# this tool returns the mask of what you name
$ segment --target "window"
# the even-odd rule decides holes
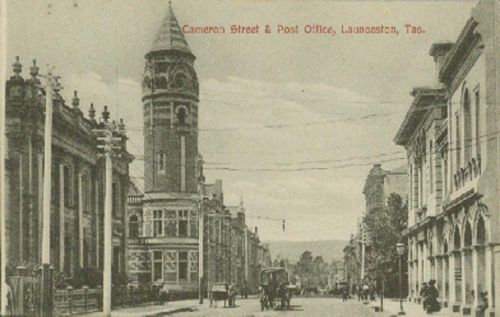
[[[83,253],[84,257],[83,262],[83,267],[85,268],[89,267],[90,262],[91,254],[89,246],[89,236],[90,236],[89,232],[89,228],[84,228],[83,241]]]
[[[429,146],[429,179],[430,189],[430,193],[433,193],[433,186],[434,188],[433,179],[433,158],[433,152],[434,150],[432,141],[430,141]]]
[[[195,210],[191,210],[190,213],[190,237],[197,238],[198,238],[198,232],[199,228],[198,223],[198,212]]]
[[[164,267],[165,271],[165,281],[174,282],[178,281],[177,280],[177,251],[165,251],[165,261],[164,259],[165,265]]]
[[[460,168],[461,166],[460,139],[461,141],[460,122],[460,116],[458,112],[457,112],[455,116],[455,140],[454,145],[456,156],[456,169]]]
[[[59,196],[59,167],[56,163],[52,163],[51,176],[51,202],[59,204],[59,200],[58,202]],[[45,170],[43,173],[44,177],[45,177]]]
[[[67,208],[68,207],[72,205],[72,200],[73,190],[72,192],[73,184],[73,178],[72,171],[69,166],[65,165],[64,166],[63,170],[64,174],[63,178],[64,180],[64,204]]]
[[[161,281],[163,278],[163,256],[161,251],[153,251],[153,281]]]
[[[448,167],[447,150],[445,147],[442,152],[442,157],[443,163],[442,170],[443,188],[443,190],[445,197],[448,193]]]
[[[187,210],[180,210],[182,211],[178,211],[178,219],[179,233],[179,237],[187,237],[188,235],[188,214],[189,214]]]
[[[119,204],[120,200],[118,187],[118,183],[113,183],[112,186],[112,212],[114,217],[118,217],[119,215]]]
[[[220,219],[218,219],[218,216],[215,220],[215,240],[218,244],[220,241]]]
[[[120,255],[120,248],[118,247],[114,247],[113,250],[113,268],[112,266],[113,271],[118,272],[122,271],[121,270],[121,266],[120,263],[121,262]]]
[[[177,112],[177,116],[178,122],[181,126],[182,125],[186,124],[186,109],[184,107],[180,107]]]
[[[162,236],[163,234],[163,221],[162,217],[163,211],[161,210],[154,210],[153,213],[153,227],[154,233],[153,231],[153,236]]]
[[[166,154],[162,151],[161,150],[158,154],[158,163],[157,161],[158,166],[158,170],[159,174],[165,174],[166,170],[166,160],[167,162]]]
[[[132,215],[129,220],[129,238],[137,238],[139,234],[139,226],[138,219],[136,215]]]
[[[81,175],[81,188],[82,194],[81,192],[82,198],[82,210],[85,212],[89,212],[90,210],[89,205],[90,207],[89,200],[89,184],[88,177],[87,175],[83,175],[82,177]]]
[[[476,144],[476,158],[480,156],[481,152],[481,142],[480,125],[481,121],[480,116],[481,118],[480,99],[480,95],[479,88],[477,88],[475,92],[475,124]]]
[[[186,252],[179,252],[179,280],[187,280],[188,272],[188,253]]]
[[[472,140],[473,142],[472,133],[472,123],[471,104],[470,97],[468,89],[466,89],[464,95],[463,103],[464,115],[464,158],[465,158],[464,163],[468,163],[472,157]]]
[[[164,213],[164,235],[168,237],[175,237],[177,234],[177,216],[176,211],[172,210],[165,210]]]
[[[196,281],[198,278],[198,267],[199,261],[198,256],[198,252],[194,251],[191,251],[189,254],[189,269],[190,277],[191,281]],[[220,270],[215,270],[218,271]]]
[[[64,246],[64,251],[65,255],[64,256],[64,273],[65,273],[69,275],[71,272],[71,263],[72,255],[71,257],[72,251],[72,240],[69,233],[69,228],[67,224],[65,224]]]

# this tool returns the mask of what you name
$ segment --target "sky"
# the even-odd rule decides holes
[[[258,226],[261,240],[305,240],[348,239],[364,209],[365,203],[362,191],[366,176],[374,163],[380,162],[386,170],[405,165],[405,149],[395,146],[392,141],[411,102],[411,87],[436,85],[434,61],[428,54],[431,43],[456,40],[476,1],[411,1],[369,2],[256,0],[252,1],[192,0],[172,0],[172,6],[180,26],[224,26],[228,32],[231,25],[260,26],[260,34],[185,34],[196,60],[195,67],[200,84],[199,149],[204,158],[207,182],[223,179],[225,205],[237,205],[243,196],[249,226]],[[109,106],[112,118],[123,118],[128,130],[130,153],[143,156],[141,84],[144,60],[168,7],[167,0],[8,0],[8,62],[20,55],[24,77],[28,76],[31,59],[36,58],[43,74],[47,64],[54,66],[64,88],[62,92],[69,102],[74,90],[78,91],[81,109],[86,114],[91,101],[101,112],[104,104]],[[397,26],[400,34],[340,35],[340,27],[382,25]],[[338,34],[304,34],[304,25],[333,26]],[[140,183],[144,162],[139,158],[130,167],[131,174]],[[277,34],[278,25],[299,27],[299,34]],[[407,34],[404,24],[422,27],[425,33]],[[271,34],[262,33],[264,25],[271,26]],[[281,218],[286,220],[286,231],[282,231]]]

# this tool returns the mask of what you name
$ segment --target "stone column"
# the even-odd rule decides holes
[[[428,258],[428,248],[427,246],[428,242],[426,239],[422,245],[423,251],[422,255],[423,265],[422,284],[423,282],[427,282],[429,281],[430,271],[430,262]]]
[[[475,246],[472,252],[472,280],[473,284],[472,288],[474,291],[473,302],[473,306],[477,308],[479,297],[479,292],[481,291],[478,287],[478,247],[480,246]]]
[[[84,219],[83,202],[83,189],[82,179],[83,175],[79,172],[78,179],[78,228],[79,250],[79,264],[80,268],[83,268],[84,261],[84,250],[83,246],[84,242],[83,229],[83,223]]]
[[[442,264],[442,256],[440,255],[436,255],[434,258],[434,270],[433,275],[434,273],[434,278],[437,282],[436,288],[439,290],[441,288],[442,288],[443,283],[441,274],[442,268],[441,270]],[[444,294],[440,292],[440,298],[442,299],[444,295]]]
[[[22,265],[24,258],[23,250],[24,246],[24,240],[25,236],[24,227],[24,222],[25,218],[24,211],[24,201],[23,166],[23,155],[21,152],[19,155],[19,167],[18,171],[19,189],[19,229],[18,233],[19,245],[18,255],[19,257],[19,264]]]
[[[464,247],[462,250],[462,298],[463,310],[462,310],[464,314],[471,314],[471,306],[473,302],[472,294],[471,293],[474,288],[473,279],[473,273],[472,252],[472,248],[468,247]]]
[[[64,180],[64,165],[59,163],[59,270],[63,272],[65,271],[65,223],[65,200],[64,191],[65,187]],[[71,186],[69,183],[67,186]]]
[[[467,294],[466,283],[467,274],[471,274],[467,272],[466,271],[466,250],[462,249],[460,255],[461,253],[461,299],[462,305],[465,305],[466,303]]]
[[[447,276],[449,273],[447,269],[448,269],[446,263],[448,256],[447,254],[443,254],[442,257],[441,277],[442,279],[441,290],[443,301],[443,306],[446,308],[449,295],[449,294],[446,293],[446,284],[448,279]]]
[[[488,274],[486,281],[489,281],[488,286],[488,300],[489,310],[495,313],[496,316],[500,316],[500,305],[496,305],[498,297],[500,295],[500,291],[495,291],[495,285],[500,285],[500,273],[496,274],[495,272],[500,272],[500,249],[498,246],[496,247],[490,243],[490,244],[486,250],[486,263],[489,265],[486,271]]]
[[[449,299],[450,303],[455,303],[456,301],[456,296],[455,286],[456,286],[454,273],[455,269],[455,258],[454,253],[452,250],[449,254],[449,272],[448,270],[449,278]]]

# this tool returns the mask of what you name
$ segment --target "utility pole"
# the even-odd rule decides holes
[[[363,282],[365,271],[365,252],[366,236],[365,227],[363,223],[361,225],[361,272],[360,276],[361,278],[361,282]]]
[[[4,316],[7,315],[7,290],[6,267],[7,257],[6,244],[2,242],[6,240],[6,221],[5,186],[5,162],[6,150],[5,123],[6,113],[5,109],[6,99],[4,93],[0,93],[0,176],[0,240],[2,244],[0,248],[0,263],[1,267],[0,272],[0,315]],[[0,33],[0,42],[7,43],[7,24],[6,19],[7,15],[6,10],[7,9],[6,0],[0,0]],[[0,69],[6,70],[6,63],[5,58],[0,58]],[[0,52],[0,56],[7,56],[6,45],[2,45]],[[5,87],[5,76],[0,76],[0,87]]]
[[[200,195],[201,199],[199,206],[199,231],[198,235],[199,243],[199,248],[198,252],[199,252],[198,258],[199,262],[199,270],[198,268],[199,274],[199,304],[203,304],[203,296],[204,274],[204,268],[203,264],[204,258],[204,225],[203,202],[203,197],[204,196]]]
[[[103,143],[98,145],[98,149],[104,150],[103,156],[105,157],[105,184],[104,225],[104,259],[103,282],[103,316],[107,317],[111,316],[112,273],[112,189],[112,179],[113,173],[112,158],[115,150],[120,150],[122,146],[118,145],[123,139],[120,137],[114,137],[118,134],[124,133],[124,131],[118,129],[114,121],[110,123],[106,121],[104,129],[96,129],[93,131],[97,136],[97,140]]]
[[[46,103],[45,116],[44,139],[44,158],[43,199],[42,245],[42,265],[41,278],[42,282],[41,311],[41,316],[48,316],[53,314],[53,301],[52,290],[53,290],[51,269],[50,265],[51,257],[50,243],[51,211],[51,192],[52,186],[51,182],[52,170],[52,134],[53,112],[53,92],[62,88],[57,81],[57,77],[53,75],[50,69],[45,77],[46,83],[45,88],[46,94],[45,99]]]

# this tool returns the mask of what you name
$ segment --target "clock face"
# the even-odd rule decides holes
[[[186,86],[187,82],[188,79],[184,73],[180,72],[181,73],[177,73],[174,77],[174,84],[176,88],[183,88]]]

